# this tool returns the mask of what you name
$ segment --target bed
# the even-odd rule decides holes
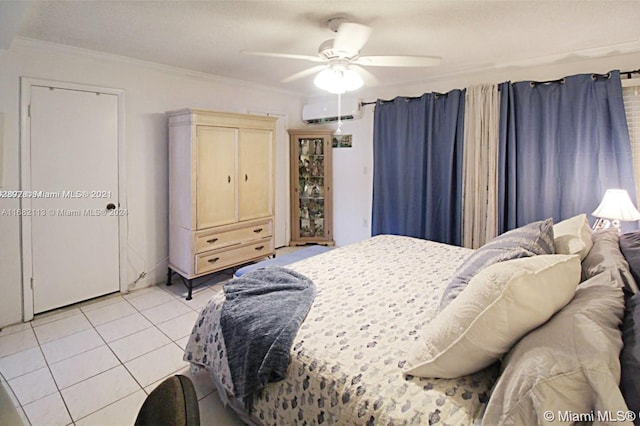
[[[291,360],[284,380],[268,384],[254,395],[250,412],[233,396],[233,384],[226,356],[225,342],[220,327],[220,316],[225,299],[223,291],[213,297],[202,311],[186,347],[184,358],[196,368],[204,368],[209,371],[223,401],[231,406],[247,423],[267,425],[296,424],[445,424],[449,425],[480,424],[501,371],[500,362],[492,362],[473,373],[451,378],[432,378],[406,374],[416,343],[442,308],[443,293],[449,290],[453,274],[476,254],[474,250],[403,236],[380,235],[352,245],[339,248],[286,266],[313,281],[317,292],[310,309],[291,346]]]

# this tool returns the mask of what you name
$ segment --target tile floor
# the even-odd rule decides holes
[[[26,425],[133,425],[139,408],[147,395],[166,377],[176,374],[188,375],[194,383],[199,401],[202,425],[243,425],[232,411],[222,406],[209,376],[203,371],[194,376],[190,371],[189,365],[182,360],[183,351],[199,311],[216,291],[221,291],[223,281],[230,277],[230,271],[206,277],[209,282],[194,290],[193,300],[185,301],[186,289],[176,278],[172,286],[161,285],[133,291],[126,295],[114,294],[38,316],[32,322],[6,327],[0,331],[0,371],[3,377],[1,385],[8,387]]]

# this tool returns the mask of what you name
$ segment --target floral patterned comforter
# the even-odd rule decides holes
[[[300,424],[357,424],[396,425],[439,424],[458,425],[474,423],[481,414],[498,373],[495,367],[457,379],[428,379],[402,376],[403,367],[417,337],[436,314],[442,292],[455,270],[470,253],[469,249],[406,237],[382,235],[352,245],[343,247],[294,263],[288,267],[309,277],[316,284],[317,296],[293,343],[288,375],[285,380],[269,384],[255,396],[251,416],[255,421],[267,425]],[[225,296],[221,291],[202,311],[187,345],[184,359],[209,370],[214,378],[231,394],[233,387],[225,357],[225,347],[218,320]]]

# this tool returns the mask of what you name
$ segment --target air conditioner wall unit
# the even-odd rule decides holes
[[[338,121],[338,99],[327,101],[303,105],[302,116],[303,121],[308,124],[318,124],[334,122]],[[361,118],[362,112],[362,108],[359,100],[353,99],[342,99],[340,115],[342,120],[349,120]]]

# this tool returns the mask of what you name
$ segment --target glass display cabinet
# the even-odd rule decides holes
[[[325,245],[334,245],[332,230],[332,130],[313,130],[289,130],[291,153],[291,240],[290,245],[318,244]]]

